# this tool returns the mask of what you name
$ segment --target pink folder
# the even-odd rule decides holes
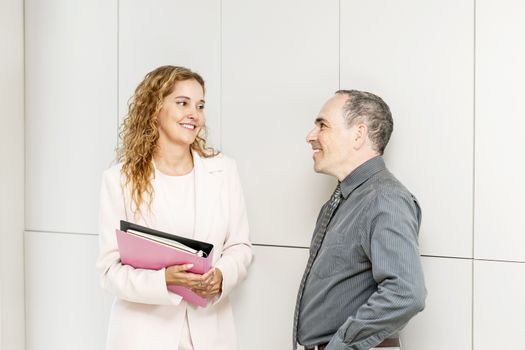
[[[195,254],[190,253],[138,236],[116,229],[116,235],[122,264],[129,265],[135,268],[158,270],[168,266],[185,264],[190,263],[194,265],[192,269],[187,271],[198,274],[204,274],[211,268],[213,257],[213,247],[206,257],[201,257]],[[181,286],[170,285],[167,289],[181,296],[187,301],[198,306],[205,307],[209,300],[199,296],[189,289]]]

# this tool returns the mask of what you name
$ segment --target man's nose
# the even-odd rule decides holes
[[[306,135],[306,142],[309,143],[316,140],[317,139],[317,135],[318,129],[319,128],[315,127]]]

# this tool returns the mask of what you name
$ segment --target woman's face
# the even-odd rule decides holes
[[[161,145],[165,145],[169,144],[173,145],[188,146],[192,144],[205,122],[204,113],[204,92],[202,87],[195,79],[176,82],[173,92],[164,98],[158,117],[159,141]]]

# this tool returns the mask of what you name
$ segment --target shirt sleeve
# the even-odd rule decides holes
[[[178,295],[168,291],[165,281],[165,269],[157,270],[136,269],[130,266],[121,264],[115,231],[119,226],[120,220],[126,218],[125,202],[121,184],[120,170],[115,167],[106,171],[103,176],[100,194],[99,221],[99,253],[96,265],[100,275],[100,283],[103,288],[121,299],[133,302],[162,305],[178,305],[182,298]]]
[[[410,319],[424,308],[426,293],[418,246],[418,235],[421,213],[418,205],[414,198],[404,193],[389,193],[378,195],[370,205],[367,217],[363,223],[363,238],[361,244],[372,264],[372,275],[378,286],[376,291],[370,297],[357,311],[346,320],[331,340],[326,350],[368,350],[403,328]]]
[[[248,268],[252,260],[252,246],[249,240],[249,229],[247,212],[240,179],[235,161],[230,160],[231,164],[228,176],[228,194],[230,210],[229,211],[228,228],[221,256],[216,263],[215,267],[221,270],[223,277],[221,294],[213,303],[218,303],[231,292],[236,285],[246,277]]]

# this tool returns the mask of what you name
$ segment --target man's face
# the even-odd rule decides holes
[[[311,146],[313,150],[314,170],[317,172],[338,177],[345,168],[349,161],[351,161],[354,153],[352,141],[355,137],[355,127],[348,128],[344,119],[342,109],[347,98],[345,95],[335,95],[324,104],[318,116],[315,121],[315,127],[308,134],[306,140]]]

